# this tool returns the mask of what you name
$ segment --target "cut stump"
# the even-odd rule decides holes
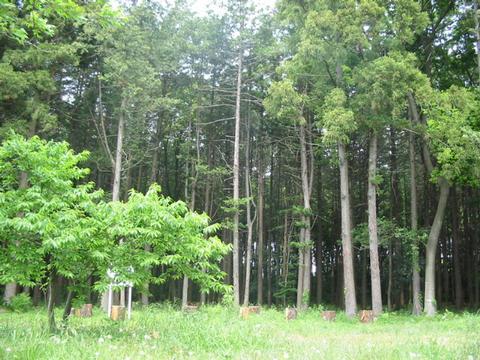
[[[80,317],[92,317],[93,309],[93,304],[84,304],[82,308],[80,310]]]
[[[115,321],[124,320],[125,318],[125,307],[123,306],[118,306],[114,305],[111,309],[111,319]]]
[[[239,313],[241,318],[245,320],[248,319],[249,315],[250,311],[249,313],[249,308],[247,307],[240,307],[240,311]]]
[[[372,310],[361,310],[359,313],[359,318],[362,323],[370,323],[374,321],[374,317],[373,312]]]
[[[334,321],[336,318],[336,311],[323,311],[322,316],[324,320],[329,321]]]
[[[71,316],[80,317],[91,317],[92,315],[93,305],[91,304],[85,304],[81,307],[83,308],[71,308],[70,314]]]
[[[250,313],[251,314],[260,314],[261,308],[260,306],[250,306],[246,307],[240,307],[240,316],[244,319],[248,319]]]
[[[250,313],[259,314],[260,314],[261,308],[260,306],[249,306],[248,308]]]
[[[297,318],[297,309],[295,308],[286,308],[285,311],[285,319],[288,320],[293,320]]]
[[[196,305],[185,305],[182,309],[184,312],[189,313],[193,313],[197,311],[198,310],[198,306]]]

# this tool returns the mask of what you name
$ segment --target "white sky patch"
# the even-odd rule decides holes
[[[223,1],[215,0],[191,0],[191,9],[198,14],[202,16],[207,15],[208,11],[211,10],[216,13],[222,13],[224,6],[222,6]],[[257,9],[269,10],[271,11],[274,7],[276,0],[251,0]]]

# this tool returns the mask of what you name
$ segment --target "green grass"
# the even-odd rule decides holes
[[[94,317],[85,319],[77,318],[70,319],[69,328],[55,335],[50,335],[46,329],[46,314],[43,309],[26,313],[0,313],[0,358],[11,359],[172,359],[401,359],[460,359],[473,360],[480,359],[480,315],[446,313],[433,318],[414,318],[407,314],[392,313],[383,315],[374,324],[363,324],[339,314],[335,322],[329,323],[321,320],[320,311],[312,310],[300,314],[298,319],[288,322],[284,319],[282,311],[264,309],[260,315],[251,315],[248,320],[241,320],[236,311],[218,306],[204,308],[193,314],[186,314],[167,306],[154,306],[134,311],[131,321],[113,322],[98,310],[94,308]],[[58,309],[57,319],[61,315]]]

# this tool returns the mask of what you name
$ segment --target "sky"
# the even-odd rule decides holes
[[[192,9],[200,15],[205,15],[209,7],[213,10],[219,10],[221,7],[221,1],[217,0],[191,0],[192,4]],[[258,8],[269,9],[273,8],[274,4],[275,4],[276,0],[251,0]]]

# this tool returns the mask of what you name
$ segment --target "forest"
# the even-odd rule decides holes
[[[184,308],[194,304],[274,308],[293,307],[301,311],[318,308],[343,311],[347,319],[368,308],[376,318],[394,311],[434,317],[439,311],[476,312],[480,306],[480,14],[478,0],[278,0],[272,8],[252,0],[213,1],[203,13],[193,10],[192,1],[106,0],[0,0],[0,287],[6,307],[27,301],[48,307],[50,329],[55,330],[54,308],[65,305],[64,319],[78,302],[106,306],[107,271],[115,270],[119,280],[132,283],[134,306],[163,303]],[[128,298],[123,290],[112,300],[124,307]]]

